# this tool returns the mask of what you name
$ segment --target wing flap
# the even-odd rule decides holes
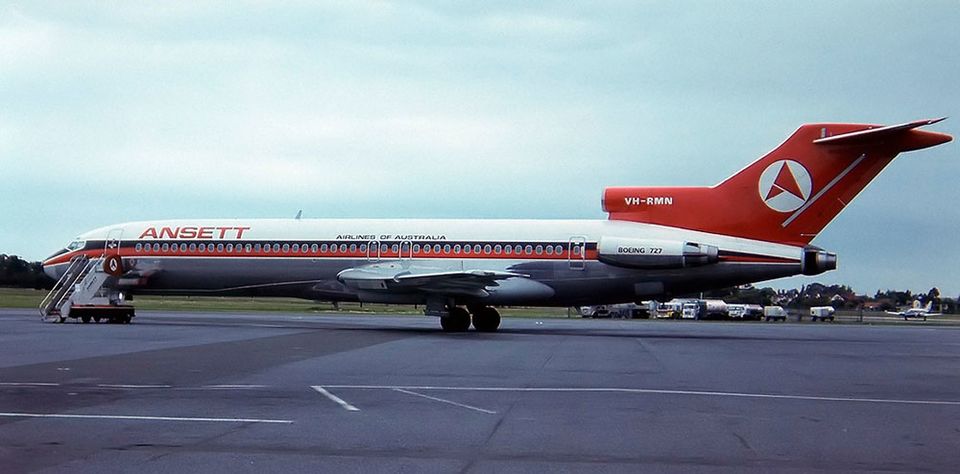
[[[499,286],[499,281],[511,278],[528,278],[528,275],[504,271],[475,269],[459,270],[442,270],[426,268],[404,267],[393,262],[392,264],[375,264],[343,270],[336,277],[347,286],[362,290],[375,290],[407,293],[414,291],[433,293],[484,297],[488,295],[487,288]]]

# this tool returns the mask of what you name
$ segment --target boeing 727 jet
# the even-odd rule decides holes
[[[422,304],[446,331],[497,331],[501,320],[496,305],[570,306],[618,303],[661,298],[795,275],[815,275],[837,268],[837,255],[810,244],[819,233],[897,154],[950,142],[951,136],[918,129],[943,119],[888,126],[834,123],[804,124],[777,148],[719,184],[707,187],[607,187],[601,203],[609,218],[601,220],[282,219],[176,220],[121,223],[86,232],[42,263],[46,272],[60,281],[41,306],[43,316],[129,322],[134,310],[124,300],[131,294],[289,296],[318,300]]]

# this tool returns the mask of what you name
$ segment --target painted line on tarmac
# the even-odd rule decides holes
[[[399,388],[393,388],[394,391],[416,396],[435,401],[452,405],[488,414],[496,414],[496,412],[465,404],[464,404],[449,400],[431,396],[415,392]]]
[[[51,387],[60,386],[59,383],[31,382],[0,382],[0,386],[25,387]]]
[[[131,415],[75,414],[41,413],[24,413],[0,412],[0,417],[19,418],[48,418],[71,419],[90,419],[113,420],[156,421],[187,422],[208,422],[231,423],[257,423],[280,424],[292,424],[293,420],[266,419],[246,418],[225,418],[191,417],[153,416]]]
[[[446,391],[514,392],[567,393],[624,393],[718,397],[822,401],[886,404],[960,406],[960,401],[950,400],[923,400],[817,396],[736,392],[630,388],[604,387],[465,387],[443,386],[411,386],[389,385],[348,385],[326,384],[322,387],[338,389],[395,390]]]
[[[328,391],[322,386],[311,386],[314,390],[323,395],[327,398],[333,401],[348,411],[360,411],[358,408],[350,404],[344,400]]]
[[[187,390],[246,390],[272,388],[270,385],[254,384],[225,384],[194,386],[190,387],[176,386],[165,384],[67,384],[43,382],[0,382],[0,387],[15,387],[38,388],[56,387],[77,388],[81,389],[85,388],[118,389],[164,389]]]

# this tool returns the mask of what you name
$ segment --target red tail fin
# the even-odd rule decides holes
[[[603,205],[610,219],[650,223],[774,242],[806,245],[900,152],[920,149],[949,142],[952,136],[915,129],[944,119],[920,121],[886,127],[858,124],[810,124],[802,126],[780,146],[746,168],[714,187],[613,187],[605,189]]]

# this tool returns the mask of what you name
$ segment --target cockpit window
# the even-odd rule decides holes
[[[65,248],[69,251],[73,251],[81,249],[85,246],[85,241],[80,240],[76,240],[72,242]]]

